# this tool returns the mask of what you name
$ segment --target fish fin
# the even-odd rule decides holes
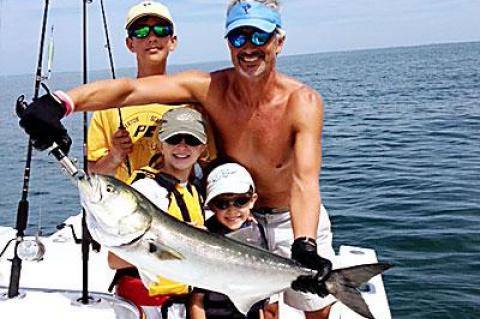
[[[245,315],[247,314],[254,304],[263,299],[265,299],[265,297],[255,297],[243,295],[237,295],[234,293],[227,293],[228,296],[239,312],[240,312]]]
[[[155,254],[160,260],[170,260],[174,259],[176,260],[180,260],[184,259],[184,256],[180,253],[176,251],[169,247],[161,245],[157,243],[149,243],[149,253]]]
[[[386,263],[377,263],[373,264],[358,265],[341,269],[333,270],[325,284],[329,292],[345,305],[362,316],[369,319],[374,319],[374,318],[358,289],[361,285],[365,283],[373,277],[392,267],[393,265]]]
[[[359,291],[355,288],[345,286],[341,286],[334,295],[334,296],[349,308],[355,312],[366,318],[371,319],[375,319],[371,312],[368,306],[361,295]]]
[[[267,249],[266,241],[258,225],[258,224],[252,222],[249,226],[241,228],[226,235],[226,236],[230,238],[247,244],[251,246],[259,247],[265,249]]]
[[[370,264],[358,265],[341,269],[334,270],[342,275],[343,279],[342,280],[346,285],[354,288],[358,288],[369,280],[373,277],[377,275],[382,273],[394,265],[387,263],[376,263]]]

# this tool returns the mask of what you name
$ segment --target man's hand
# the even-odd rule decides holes
[[[133,151],[133,145],[132,140],[128,131],[124,128],[119,128],[112,136],[112,145],[110,151],[111,155],[114,159],[120,163],[125,160],[128,155]]]
[[[323,297],[329,294],[324,283],[331,273],[332,263],[328,260],[318,255],[316,241],[311,238],[301,237],[294,240],[291,250],[292,254],[292,258],[304,266],[318,271],[316,275],[312,276],[299,276],[292,284],[292,289],[317,294]]]
[[[20,118],[20,126],[24,128],[27,134],[29,134],[33,145],[38,150],[42,151],[50,147],[55,141],[62,149],[67,154],[71,145],[71,140],[67,133],[65,127],[61,124],[60,119],[66,114],[67,108],[64,102],[57,97],[50,94],[46,94],[29,104],[26,108],[22,109],[17,108],[17,112]]]

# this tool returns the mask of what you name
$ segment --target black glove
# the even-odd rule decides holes
[[[324,297],[329,294],[324,282],[328,279],[331,272],[332,264],[329,260],[318,255],[317,250],[317,245],[314,239],[305,237],[301,237],[294,240],[291,250],[292,254],[292,258],[304,266],[319,271],[313,276],[299,276],[296,280],[292,282],[292,289],[300,291],[314,293]]]
[[[33,146],[38,150],[42,151],[48,148],[55,142],[59,145],[62,150],[67,154],[70,148],[72,142],[60,120],[66,114],[66,107],[65,103],[50,94],[46,94],[35,100],[24,108],[18,106],[25,103],[19,99],[17,102],[17,113],[20,118],[19,124],[30,136]]]

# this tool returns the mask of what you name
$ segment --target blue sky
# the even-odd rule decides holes
[[[287,40],[283,55],[371,48],[406,46],[424,44],[469,41],[480,41],[480,0],[473,0],[284,0],[282,13]],[[225,60],[230,57],[223,37],[224,19],[227,0],[163,0],[169,6],[176,21],[179,38],[179,46],[168,63],[175,64]],[[0,75],[31,73],[35,70],[44,0],[0,0]],[[54,71],[81,71],[81,18],[82,0],[50,0],[49,25],[55,24],[55,48]],[[139,0],[104,0],[108,18],[111,41],[117,68],[134,67],[135,61],[124,45],[124,24],[126,11]],[[100,0],[94,0],[89,7],[89,68],[94,69],[107,69],[108,65],[100,8]]]

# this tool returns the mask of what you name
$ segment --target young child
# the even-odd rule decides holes
[[[170,110],[163,115],[159,132],[160,152],[162,159],[160,167],[156,169],[148,168],[141,169],[134,179],[132,186],[140,192],[161,209],[182,221],[202,227],[204,223],[203,204],[200,196],[195,186],[189,182],[193,167],[206,148],[207,138],[204,119],[198,111],[185,107]],[[147,281],[145,274],[139,273],[135,267],[112,253],[109,253],[109,264],[111,268],[118,270],[114,282],[117,294],[131,301],[144,311],[148,319],[163,318],[161,307],[162,305],[164,314],[166,311],[165,302],[185,297],[189,292],[189,286],[159,277]],[[169,308],[169,318],[183,318],[186,310],[181,304],[180,309]],[[146,282],[151,282],[147,287],[145,287]],[[177,314],[172,316],[173,311]],[[183,312],[183,316],[178,314]]]
[[[257,199],[253,179],[246,169],[238,164],[232,163],[228,163],[217,167],[208,175],[207,182],[207,192],[206,203],[215,215],[208,219],[205,225],[209,231],[223,235],[247,226],[251,224],[252,220],[251,210]],[[240,313],[226,295],[206,290],[195,288],[191,296],[189,308],[190,319],[259,319],[263,318],[262,310],[264,301],[257,303],[249,312],[246,317]]]

